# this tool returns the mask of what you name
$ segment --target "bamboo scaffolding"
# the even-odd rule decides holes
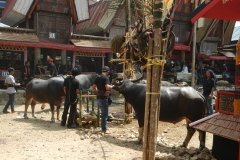
[[[160,112],[160,100],[161,80],[163,72],[163,62],[165,59],[165,55],[166,45],[165,40],[162,40],[162,32],[161,28],[163,23],[163,13],[162,13],[164,2],[163,0],[154,0],[154,10],[153,14],[154,18],[154,23],[153,27],[154,35],[154,42],[150,37],[149,44],[148,53],[149,57],[156,57],[151,59],[150,58],[151,65],[148,65],[147,70],[147,76],[146,97],[145,108],[144,127],[144,131],[143,152],[143,160],[154,160],[155,158],[156,147],[157,139],[158,124]]]

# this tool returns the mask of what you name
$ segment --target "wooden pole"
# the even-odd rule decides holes
[[[80,91],[79,96],[79,122],[78,120],[79,124],[79,127],[82,127],[82,91]]]
[[[195,83],[195,68],[196,64],[195,66],[196,52],[196,35],[197,21],[194,23],[193,38],[193,43],[192,58],[192,70],[191,74],[192,72],[191,82],[191,86],[194,87]],[[195,0],[195,10],[197,7],[197,1]]]
[[[147,71],[147,77],[146,96],[145,109],[144,126],[144,130],[143,153],[143,160],[154,160],[155,158],[156,147],[157,137],[158,125],[160,110],[160,98],[161,82],[163,67],[163,62],[165,59],[165,49],[166,45],[162,39],[162,32],[161,28],[163,23],[162,20],[162,12],[164,1],[162,0],[154,0],[154,10],[153,14],[154,18],[154,23],[153,27],[154,35],[154,42],[150,37],[149,44],[149,50],[148,55],[150,64],[148,64]]]

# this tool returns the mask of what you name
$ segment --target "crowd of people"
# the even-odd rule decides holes
[[[197,66],[196,64],[195,71],[195,77],[197,80],[198,85],[200,83],[198,82],[203,82],[204,77],[207,70],[212,70],[214,74],[221,75],[223,80],[228,80],[229,76],[229,72],[227,67],[226,64],[223,64],[222,67],[220,67],[217,65],[216,65],[213,67],[209,65],[203,65]],[[187,73],[191,73],[192,69],[192,67],[191,62],[185,61],[184,60],[181,64],[180,61],[167,61],[167,62],[164,66],[164,71],[167,72],[176,72]]]
[[[34,75],[45,75],[48,70],[49,72],[49,77],[53,77],[65,75],[67,74],[70,75],[71,73],[72,68],[76,67],[77,69],[78,67],[78,74],[81,74],[82,70],[82,68],[78,60],[75,61],[75,65],[74,67],[69,59],[65,65],[62,64],[62,60],[57,60],[54,62],[55,61],[51,58],[49,58],[48,60],[48,64],[49,65],[45,66],[42,64],[42,60],[39,59],[38,62],[35,67],[35,71],[31,66],[30,61],[26,61],[24,66],[22,70],[22,75],[24,83],[24,85],[28,84],[34,77]]]

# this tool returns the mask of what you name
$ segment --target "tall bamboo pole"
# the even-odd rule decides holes
[[[128,32],[126,34],[126,42],[127,42],[132,39],[130,39],[131,33],[131,10],[130,3],[131,5],[131,0],[127,0],[126,3],[127,7],[125,8],[127,8],[127,12],[125,13],[129,13],[127,15],[127,30]],[[131,121],[127,121],[130,119],[126,117],[130,116],[128,115],[131,114],[131,105],[125,101],[125,122],[128,123]],[[126,69],[129,69],[130,67],[128,62],[127,64],[126,57],[126,53],[124,53],[124,57],[123,72],[123,79],[126,79],[126,75],[125,73]]]
[[[194,87],[195,83],[195,68],[196,64],[195,66],[196,52],[196,34],[197,30],[196,32],[197,24],[197,20],[194,24],[193,35],[193,43],[192,58],[192,70],[191,74],[192,72],[191,82],[191,86]],[[194,1],[195,5],[194,3],[195,7],[194,7],[196,10],[197,6],[197,0]]]
[[[154,160],[155,158],[156,147],[157,137],[158,124],[160,109],[160,91],[161,87],[162,67],[163,67],[161,62],[164,60],[164,55],[165,53],[161,50],[166,47],[162,44],[162,32],[161,28],[163,23],[162,11],[164,2],[163,0],[155,0],[154,3],[153,12],[154,22],[153,26],[154,36],[153,48],[152,45],[151,38],[150,41],[149,46],[149,50],[148,54],[150,55],[149,59],[151,63],[151,67],[150,65],[148,65],[147,72],[147,81],[145,109],[144,128],[143,154],[143,159],[146,160]],[[151,56],[151,52],[152,54],[153,52],[152,57]]]

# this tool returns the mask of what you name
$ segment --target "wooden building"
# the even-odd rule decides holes
[[[196,38],[197,36],[196,51],[196,59],[200,66],[202,63],[207,64],[213,67],[216,65],[219,67],[222,67],[222,64],[227,64],[227,66],[234,66],[235,64],[236,51],[234,46],[234,50],[229,50],[223,49],[224,47],[229,45],[232,44],[231,40],[236,21],[232,20],[235,18],[229,19],[221,18],[221,16],[216,17],[215,19],[211,18],[211,16],[206,16],[195,18],[204,12],[209,9],[210,5],[216,2],[207,3],[198,1],[200,2],[196,10],[189,15],[189,20],[190,18],[191,22],[196,21],[197,23],[197,33]],[[221,13],[225,13],[228,9],[230,10],[232,9],[228,8],[228,4],[227,4],[222,8],[220,9],[225,10]],[[220,14],[224,17],[226,17],[226,15]],[[227,8],[224,7],[226,6]]]
[[[199,130],[200,130],[212,133],[214,138],[213,137],[212,155],[219,160],[224,160],[228,159],[235,160],[240,160],[240,38],[236,46],[236,59],[235,63],[236,67],[235,78],[235,89],[229,90],[223,90],[217,91],[216,108],[215,106],[216,113],[191,124],[190,125]],[[191,21],[194,22],[201,17],[211,18],[224,20],[228,20],[239,21],[240,17],[238,13],[240,2],[237,0],[229,1],[223,4],[222,0],[212,0],[210,3],[204,4],[194,11],[194,15],[192,16]]]
[[[61,59],[64,65],[67,60],[71,60],[74,66],[75,55],[80,55],[79,60],[84,54],[84,57],[89,57],[86,60],[94,64],[101,69],[105,62],[106,54],[111,53],[110,46],[110,42],[109,38],[93,37],[88,37],[74,34],[74,29],[76,24],[82,21],[89,19],[88,0],[46,0],[28,0],[24,1],[20,0],[12,0],[6,2],[6,6],[2,15],[1,22],[10,26],[9,28],[0,28],[1,35],[0,36],[0,42],[1,60],[6,62],[0,64],[0,79],[3,80],[8,66],[13,66],[16,60],[11,56],[13,59],[7,59],[8,55],[15,55],[18,54],[20,61],[19,68],[16,72],[21,72],[21,69],[27,59],[31,62],[33,68],[36,64],[38,59],[41,59],[46,66],[48,57],[55,59]],[[93,39],[94,43],[88,43]],[[97,70],[90,70],[90,72],[94,72]],[[21,79],[20,74],[17,78]]]

